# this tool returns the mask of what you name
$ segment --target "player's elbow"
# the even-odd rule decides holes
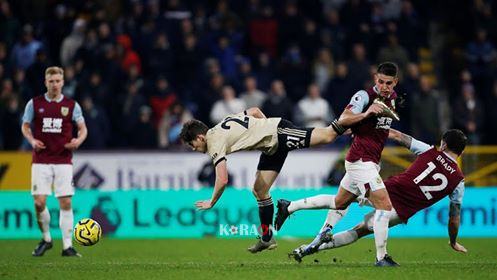
[[[225,186],[228,184],[229,180],[228,181],[228,176],[218,176],[216,180],[217,180],[220,185]]]

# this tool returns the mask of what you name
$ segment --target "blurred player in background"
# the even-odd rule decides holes
[[[62,93],[64,82],[63,69],[58,67],[48,67],[45,72],[45,85],[48,90],[45,94],[35,97],[27,103],[23,117],[22,132],[24,136],[33,148],[32,157],[32,185],[31,192],[34,198],[37,221],[43,237],[32,253],[33,256],[42,256],[48,250],[52,248],[53,244],[49,229],[50,221],[50,214],[46,205],[46,197],[52,194],[52,186],[60,207],[59,224],[62,234],[63,247],[62,256],[80,256],[72,246],[72,235],[73,221],[72,198],[74,191],[73,182],[72,151],[77,149],[87,137],[87,130],[81,108],[78,103],[66,97]],[[77,127],[77,138],[73,138],[73,122]]]
[[[386,180],[385,184],[394,208],[394,214],[389,217],[389,226],[392,227],[402,223],[406,224],[409,218],[419,211],[429,207],[449,195],[450,201],[449,220],[448,224],[449,244],[455,251],[465,253],[467,252],[466,248],[457,242],[457,238],[460,221],[461,206],[464,193],[464,176],[457,164],[457,158],[463,153],[467,140],[463,132],[453,129],[444,133],[438,150],[401,132],[391,129],[389,137],[409,149],[418,156],[408,169],[402,173]],[[360,238],[372,233],[374,211],[364,216],[364,221],[349,230],[332,235],[330,229],[320,232],[315,240],[310,245],[303,245],[293,251],[291,254],[299,263],[304,256],[323,250],[336,248],[352,244]],[[369,205],[368,200],[360,200],[360,202]]]
[[[243,150],[257,150],[262,151],[257,169],[256,177],[253,189],[253,193],[258,203],[262,234],[261,239],[247,250],[254,253],[267,249],[273,249],[277,246],[272,234],[272,226],[274,210],[272,199],[270,195],[269,190],[282,168],[289,151],[333,142],[337,135],[343,133],[343,129],[336,120],[329,126],[325,128],[300,128],[293,125],[290,121],[279,118],[266,118],[262,111],[255,107],[241,113],[227,116],[218,124],[210,129],[201,121],[193,120],[186,123],[183,127],[181,134],[182,141],[187,144],[195,151],[209,154],[215,167],[216,179],[213,193],[210,200],[196,202],[196,208],[203,210],[212,208],[222,195],[228,180],[228,174],[226,160],[226,155]]]
[[[379,172],[379,161],[393,120],[398,118],[395,112],[395,102],[397,95],[394,89],[398,81],[398,68],[396,64],[389,62],[378,65],[374,87],[365,90],[361,90],[354,94],[349,103],[340,117],[340,125],[351,128],[354,137],[350,148],[346,156],[345,165],[346,173],[341,182],[337,194],[333,196],[317,196],[292,202],[282,199],[278,201],[278,211],[275,221],[275,229],[279,230],[288,216],[298,209],[335,209],[344,211],[331,211],[323,228],[332,228],[345,214],[350,204],[360,196],[366,196],[376,209],[374,216],[374,232],[376,248],[376,259],[378,264],[397,265],[387,253],[386,248],[388,233],[388,221],[393,214],[392,205]]]

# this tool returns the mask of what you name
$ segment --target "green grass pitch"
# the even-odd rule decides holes
[[[461,243],[470,251],[465,255],[452,251],[447,244],[447,239],[389,239],[389,252],[402,266],[398,268],[373,268],[374,250],[374,239],[364,239],[348,247],[327,251],[308,257],[300,264],[288,259],[287,253],[307,240],[292,239],[278,240],[278,249],[253,255],[247,252],[246,248],[256,240],[246,239],[176,239],[150,240],[117,240],[104,238],[100,243],[92,247],[75,246],[83,258],[61,258],[61,240],[56,240],[53,248],[40,258],[31,257],[31,252],[37,242],[36,240],[0,240],[0,279],[179,279],[480,279],[497,279],[497,239],[462,239]]]

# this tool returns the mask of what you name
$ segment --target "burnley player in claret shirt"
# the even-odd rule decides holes
[[[48,67],[45,72],[45,84],[47,92],[32,99],[27,103],[23,117],[22,132],[24,136],[33,148],[32,157],[32,181],[31,192],[34,198],[37,221],[43,237],[31,255],[36,256],[41,256],[53,246],[49,228],[50,224],[50,214],[46,206],[46,197],[52,194],[52,186],[60,205],[59,223],[62,234],[63,249],[62,256],[80,256],[72,246],[72,232],[73,222],[72,197],[74,195],[73,178],[72,151],[78,148],[86,138],[87,130],[81,108],[77,102],[66,97],[62,93],[64,82],[63,69],[58,67]],[[73,123],[77,128],[77,137],[73,139]]]

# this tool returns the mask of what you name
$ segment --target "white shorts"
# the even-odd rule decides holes
[[[73,176],[73,166],[70,164],[32,164],[32,180],[31,195],[52,195],[52,186],[56,197],[70,196],[74,195]]]
[[[368,230],[373,231],[374,219],[374,215],[376,210],[373,211],[369,213],[364,216],[364,221],[368,229]],[[392,227],[397,225],[403,223],[403,222],[399,217],[395,209],[392,209],[392,213],[389,220],[389,227]]]
[[[364,163],[361,159],[355,162],[351,162],[345,161],[345,165],[346,173],[342,179],[340,183],[340,187],[341,187],[357,196],[365,196],[368,190],[375,191],[381,189],[385,189],[385,186],[381,177],[379,174],[380,167],[376,163],[368,161]]]

